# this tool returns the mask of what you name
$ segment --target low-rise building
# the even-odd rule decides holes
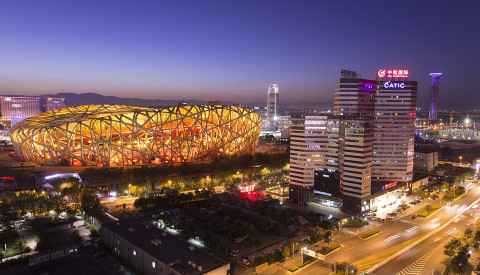
[[[230,267],[230,263],[216,257],[213,253],[209,253],[201,248],[179,239],[160,229],[148,222],[145,222],[135,218],[131,218],[105,224],[102,227],[102,240],[105,245],[132,265],[138,270],[147,275],[152,274],[158,275],[163,274],[198,274],[221,275],[228,274]]]
[[[414,170],[417,171],[423,171],[430,172],[434,170],[438,165],[438,152],[431,150],[425,149],[415,148],[414,157]]]

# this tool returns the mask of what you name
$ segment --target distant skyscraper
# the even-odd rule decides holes
[[[40,98],[36,97],[18,97],[0,96],[1,120],[5,121],[18,118],[24,118],[36,115],[36,114],[40,113],[40,106],[39,102]]]
[[[278,112],[279,96],[278,85],[276,84],[270,84],[268,88],[267,101],[267,127],[271,129],[275,130],[276,126],[277,126]]]
[[[438,110],[439,89],[439,85],[442,80],[440,80],[442,73],[430,73],[430,76],[432,76],[433,80],[431,84],[429,85],[430,89],[430,97],[429,116],[429,120],[438,120],[437,114]]]
[[[66,107],[65,104],[65,98],[55,98],[49,97],[47,98],[46,99],[46,111],[50,111],[60,109]]]

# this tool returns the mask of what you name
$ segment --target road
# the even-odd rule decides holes
[[[381,231],[381,233],[367,240],[362,240],[358,236],[350,237],[344,237],[334,242],[342,242],[342,247],[339,252],[333,254],[327,257],[327,261],[331,263],[335,261],[340,262],[344,261],[357,264],[360,270],[366,270],[402,249],[416,240],[440,227],[452,219],[467,208],[465,207],[470,204],[480,197],[480,191],[479,187],[475,187],[466,194],[452,203],[452,206],[446,206],[444,202],[442,209],[426,218],[411,219],[411,215],[421,209],[417,207],[408,210],[394,221],[386,223],[378,227]],[[443,264],[439,263],[428,262],[431,257],[438,259],[442,257],[443,251],[443,246],[433,252],[429,252],[437,246],[443,244],[444,239],[465,230],[467,222],[474,220],[471,216],[465,215],[456,223],[453,222],[437,233],[431,236],[426,240],[420,243],[377,270],[374,274],[395,274],[401,271],[429,253],[434,256],[424,257],[422,261],[427,261],[422,269],[426,267],[437,270],[443,269]],[[456,232],[449,232],[456,227]],[[448,236],[444,234],[448,232],[452,234]]]
[[[418,274],[441,274],[444,268],[443,262],[447,257],[443,254],[444,246],[452,237],[461,233],[467,228],[467,224],[474,232],[474,218],[468,214],[462,214],[458,220],[456,219],[443,229],[415,247],[397,257],[383,266],[376,270],[373,274],[397,274],[401,275]],[[449,212],[460,211],[452,208]],[[475,213],[472,209],[471,213]]]

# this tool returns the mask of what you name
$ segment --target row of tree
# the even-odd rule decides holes
[[[165,164],[166,165],[145,166],[127,169],[120,167],[86,168],[80,174],[81,178],[88,182],[116,180],[127,180],[132,181],[136,179],[148,179],[152,180],[161,179],[165,181],[167,176],[180,174],[181,175],[228,172],[229,171],[235,171],[247,169],[253,165],[259,165],[270,168],[278,168],[283,166],[289,162],[289,155],[283,154],[257,153],[253,155],[249,154],[232,156],[221,156],[209,162],[189,163],[183,163],[179,165]]]
[[[480,231],[473,232],[469,227],[458,237],[453,237],[445,246],[444,254],[450,258],[447,261],[446,265],[450,272],[457,274],[464,274],[468,265],[468,261],[470,257],[469,250],[472,248],[477,249],[479,245],[480,237]]]

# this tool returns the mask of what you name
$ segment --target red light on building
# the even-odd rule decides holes
[[[407,69],[387,69],[389,70],[384,69],[380,69],[379,71],[378,69],[377,76],[380,78],[408,78],[409,74],[409,70]]]
[[[396,186],[397,182],[398,181],[395,181],[384,185],[383,187],[382,185],[382,190],[385,190],[390,188]]]
[[[1,175],[0,180],[15,180],[15,178],[13,177],[2,176]]]
[[[255,191],[255,184],[246,184],[248,185],[244,185],[240,187],[240,192],[243,193],[251,192]]]

